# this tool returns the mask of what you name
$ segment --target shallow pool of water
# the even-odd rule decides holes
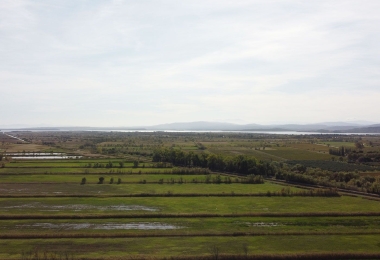
[[[134,222],[132,223],[106,223],[102,224],[82,223],[61,223],[57,224],[51,223],[40,223],[28,224],[16,225],[16,228],[21,229],[48,229],[71,230],[87,229],[110,230],[170,230],[184,228],[182,227],[163,223],[155,222]]]
[[[17,209],[21,210],[26,209],[35,209],[41,211],[58,211],[71,210],[75,211],[90,210],[115,211],[159,211],[159,208],[150,207],[139,205],[123,205],[125,204],[118,205],[102,206],[98,206],[83,204],[79,204],[57,205],[48,205],[37,202],[33,203],[18,205],[2,207],[0,209]]]

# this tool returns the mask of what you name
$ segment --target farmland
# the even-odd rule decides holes
[[[177,133],[35,132],[16,132],[11,135],[21,139],[13,139],[6,135],[2,135],[0,170],[0,231],[0,259],[44,259],[48,256],[75,259],[158,259],[182,257],[189,259],[225,259],[229,258],[264,259],[270,255],[274,259],[313,257],[317,259],[355,258],[380,259],[380,198],[377,194],[378,167],[368,164],[348,162],[346,157],[329,154],[329,148],[346,146],[353,150],[359,141],[365,145],[354,153],[370,154],[375,159],[379,150],[377,136],[297,136],[233,133]],[[34,158],[20,159],[29,153],[42,154],[50,158],[38,159]],[[54,159],[55,152],[76,157],[68,159]]]

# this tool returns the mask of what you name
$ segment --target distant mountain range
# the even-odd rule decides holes
[[[380,133],[380,124],[375,124],[365,125],[358,123],[336,122],[332,122],[312,124],[274,124],[270,125],[250,124],[243,124],[245,125],[238,124],[215,122],[208,122],[201,121],[197,122],[177,123],[154,125],[156,126],[143,127],[148,130],[179,130],[186,131],[184,130],[195,131],[233,131],[296,131],[307,132],[338,133],[342,132],[357,133]]]
[[[53,131],[86,131],[90,130],[97,131],[105,130],[110,131],[115,130],[152,130],[163,131],[167,130],[178,131],[278,131],[318,132],[323,133],[380,133],[380,124],[374,124],[370,122],[361,121],[351,122],[328,122],[313,124],[273,124],[269,125],[251,124],[239,124],[216,122],[199,121],[197,122],[187,122],[162,124],[151,126],[129,127],[44,127],[20,127],[0,126],[0,129],[5,130],[30,130]]]

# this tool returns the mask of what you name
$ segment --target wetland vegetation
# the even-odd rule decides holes
[[[375,135],[279,135],[238,133],[96,132],[19,132],[0,136],[0,229],[5,232],[0,233],[0,259],[194,259],[290,259],[296,257],[300,259],[380,259],[380,137]],[[36,155],[50,157],[36,160]]]

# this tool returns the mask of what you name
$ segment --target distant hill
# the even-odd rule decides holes
[[[154,130],[179,130],[186,131],[184,130],[195,131],[218,131],[216,130],[223,131],[315,131],[323,129],[323,132],[336,131],[341,131],[351,129],[360,126],[358,125],[340,123],[339,125],[335,126],[331,124],[291,124],[271,125],[249,124],[244,124],[244,125],[228,123],[216,122],[199,121],[197,122],[189,122],[177,123],[163,124],[152,126],[148,126],[144,128]]]
[[[193,122],[173,123],[156,125],[154,126],[150,126],[146,127],[146,129],[155,130],[193,130],[191,131],[200,130],[211,130],[209,131],[216,130],[234,130],[238,129],[240,125],[231,123],[211,122],[201,121],[197,121],[199,122]]]
[[[309,132],[332,133],[341,133],[345,132],[350,133],[380,133],[380,124],[362,125],[358,123],[335,122],[331,122],[312,124],[274,124],[270,125],[250,124],[239,124],[219,122],[198,121],[196,122],[181,122],[155,125],[151,126],[119,127],[27,127],[1,128],[4,130],[33,131],[31,130],[48,131],[108,131],[127,130],[131,131],[135,130],[166,131],[164,130],[181,131],[288,131]]]
[[[344,132],[353,133],[380,133],[380,124],[376,124],[378,125],[373,125],[365,127],[361,127],[347,130]]]

